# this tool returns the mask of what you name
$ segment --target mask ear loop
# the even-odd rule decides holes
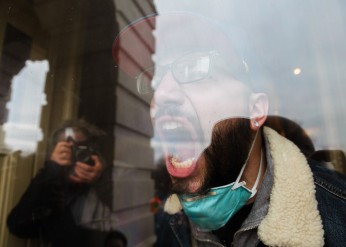
[[[249,153],[247,157],[239,174],[234,184],[231,189],[234,190],[242,186],[245,186],[246,184],[245,180],[239,183],[239,181],[241,177],[248,162],[250,156],[253,150],[255,142],[256,142],[259,130],[256,133],[256,134],[250,148]],[[262,157],[261,155],[261,159],[262,161]]]

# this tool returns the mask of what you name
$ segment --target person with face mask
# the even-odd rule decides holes
[[[161,146],[164,154],[166,166],[172,181],[172,195],[166,200],[165,211],[172,215],[170,223],[173,231],[183,247],[190,246],[341,246],[346,240],[345,222],[346,190],[345,178],[340,174],[325,169],[312,161],[308,161],[296,146],[272,129],[264,126],[268,112],[268,97],[263,93],[258,93],[252,86],[257,82],[246,79],[251,72],[251,60],[246,60],[242,51],[242,36],[234,27],[223,24],[233,31],[230,36],[211,20],[195,13],[179,12],[170,12],[145,17],[127,27],[117,36],[113,45],[113,57],[118,67],[136,80],[139,93],[152,95],[151,115],[155,133],[154,142]],[[189,230],[179,228],[175,215],[182,211],[187,216],[190,222]],[[191,233],[191,241],[180,238]]]

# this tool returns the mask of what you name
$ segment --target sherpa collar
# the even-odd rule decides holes
[[[273,171],[274,181],[271,193],[268,213],[258,227],[258,235],[262,242],[269,246],[301,247],[320,246],[324,245],[322,221],[317,206],[317,202],[315,198],[315,187],[312,174],[306,159],[297,147],[291,142],[270,128],[264,127],[264,133],[268,140],[270,148],[269,148],[273,164]],[[172,214],[179,212],[182,208],[177,195],[173,194],[167,200],[164,208],[167,213]]]

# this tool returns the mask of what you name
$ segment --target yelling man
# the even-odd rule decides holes
[[[254,78],[248,80],[248,75],[253,72],[246,59],[241,53],[240,33],[234,28],[231,35],[224,32],[221,27],[205,17],[185,12],[148,16],[132,24],[119,34],[113,45],[113,56],[118,66],[128,74],[136,79],[138,92],[152,95],[151,114],[156,139],[162,145],[166,166],[171,178],[173,193],[166,202],[165,209],[167,213],[172,214],[171,227],[182,246],[337,246],[346,241],[345,228],[345,179],[340,175],[326,170],[313,162],[307,161],[305,157],[295,145],[270,128],[263,127],[267,116],[269,103],[266,94],[257,91],[259,87]],[[181,209],[188,218],[191,226],[187,229],[179,228],[178,219],[174,216],[181,215]],[[332,192],[325,187],[337,188]]]

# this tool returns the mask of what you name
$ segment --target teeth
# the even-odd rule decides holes
[[[178,122],[173,121],[171,122],[167,122],[163,125],[163,129],[168,130],[176,129],[177,128],[182,127],[182,124]]]
[[[194,158],[191,158],[186,160],[182,162],[181,162],[175,157],[174,156],[171,160],[172,165],[177,168],[187,168],[191,166],[193,164]]]

